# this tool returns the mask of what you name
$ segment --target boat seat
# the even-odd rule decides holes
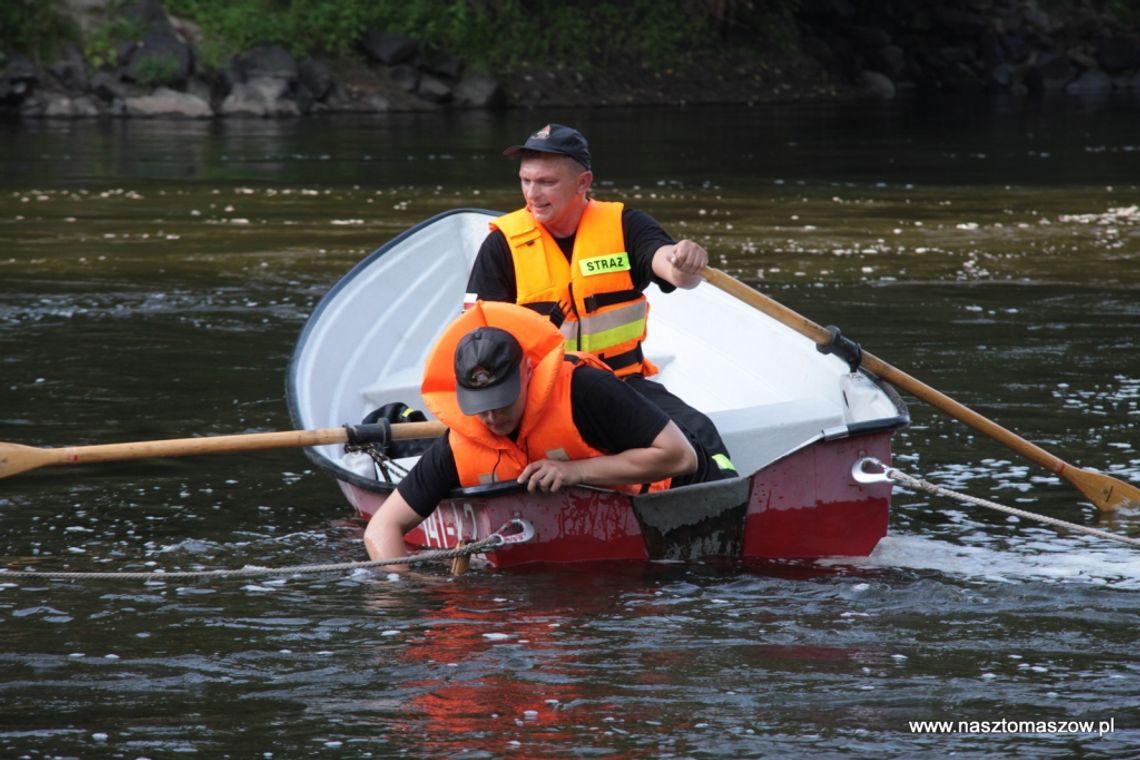
[[[822,437],[825,430],[844,424],[843,412],[839,407],[829,408],[820,404],[819,400],[807,398],[789,401],[716,411],[709,414],[721,435],[740,474],[748,474]]]
[[[360,392],[360,396],[366,407],[361,413],[359,418],[374,409],[391,402],[402,402],[417,408],[422,408],[422,400],[420,394],[420,388],[422,380],[422,368],[416,367],[410,367],[398,372],[387,375],[382,380],[364,387]]]

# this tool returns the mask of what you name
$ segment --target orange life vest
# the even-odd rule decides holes
[[[570,392],[573,370],[582,363],[609,371],[608,367],[589,354],[571,355],[572,361],[567,361],[561,335],[548,319],[531,310],[512,304],[479,301],[447,327],[429,355],[421,390],[427,408],[450,429],[450,442],[461,484],[466,487],[515,479],[530,462],[542,459],[575,460],[604,455],[584,441],[573,421]],[[474,416],[465,415],[459,408],[455,392],[454,353],[459,340],[469,332],[481,326],[500,327],[516,337],[531,367],[526,408],[515,440],[494,434]],[[642,485],[613,486],[632,493],[643,491]],[[651,490],[667,489],[670,479],[652,484]]]
[[[622,227],[623,203],[590,200],[578,225],[571,258],[569,262],[550,233],[524,208],[498,218],[490,226],[503,232],[512,254],[517,284],[516,303],[540,308],[544,313],[555,306],[559,307],[565,318],[560,327],[567,351],[586,351],[596,354],[619,376],[641,373],[647,376],[656,374],[657,368],[644,358],[641,345],[646,335],[649,305],[645,296],[635,287]]]

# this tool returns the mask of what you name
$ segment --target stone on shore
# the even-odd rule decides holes
[[[1107,93],[1114,89],[1111,77],[1103,71],[1098,69],[1091,69],[1085,71],[1067,85],[1065,90],[1070,94],[1079,94],[1083,95]]]
[[[234,58],[233,68],[242,82],[267,78],[283,80],[288,83],[296,81],[299,76],[299,66],[293,55],[281,45],[260,45]]]
[[[861,93],[868,97],[883,100],[893,99],[897,93],[894,83],[885,75],[872,71],[865,71],[861,73],[859,85]]]
[[[153,94],[127,98],[123,101],[125,115],[150,118],[159,117],[175,117],[197,119],[210,118],[214,115],[209,103],[200,97],[189,93],[175,90],[165,87],[159,87]]]
[[[453,97],[453,104],[466,108],[489,110],[496,110],[506,107],[507,103],[506,93],[501,83],[495,78],[485,74],[476,73],[467,76],[456,86]]]
[[[193,54],[189,45],[176,37],[172,31],[153,31],[131,50],[122,75],[123,79],[144,84],[172,85],[185,83],[193,73],[194,63]]]
[[[263,76],[247,82],[237,82],[220,106],[220,114],[231,116],[278,117],[300,115],[300,110],[296,102],[287,97],[289,89],[289,82],[283,78]]]

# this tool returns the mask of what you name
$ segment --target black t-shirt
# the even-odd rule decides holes
[[[501,231],[493,230],[481,245],[469,277],[467,292],[484,301],[517,302],[517,284],[512,256],[505,237]],[[653,255],[664,245],[676,243],[648,213],[624,207],[622,215],[622,225],[625,244],[630,257],[631,273],[636,289],[643,290],[652,282],[656,282],[663,292],[671,292],[676,286],[654,275],[652,268]],[[571,260],[575,235],[564,238],[554,238],[568,260]]]
[[[583,365],[575,368],[571,381],[572,419],[584,441],[594,448],[610,454],[636,448],[647,448],[671,420],[666,414],[611,373]],[[401,495],[418,514],[427,517],[450,491],[461,485],[449,439],[446,435],[437,439],[397,487]]]

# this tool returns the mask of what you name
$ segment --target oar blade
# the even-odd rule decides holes
[[[54,459],[48,450],[17,444],[0,442],[0,479],[8,477],[53,463]]]
[[[1108,475],[1084,469],[1071,468],[1060,473],[1075,486],[1101,511],[1109,512],[1121,508],[1140,508],[1140,488]]]

